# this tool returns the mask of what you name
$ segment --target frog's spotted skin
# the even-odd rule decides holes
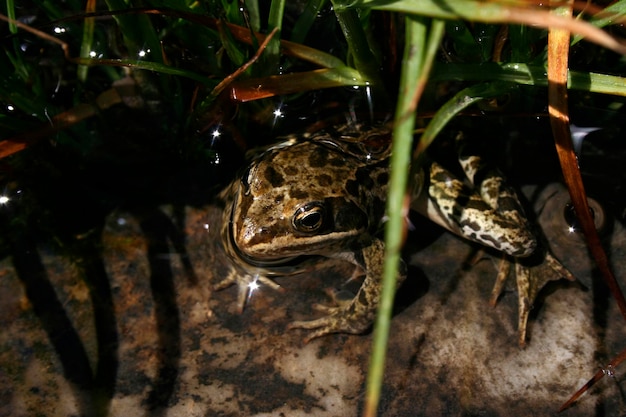
[[[491,205],[472,189],[438,164],[433,163],[430,168],[430,179],[428,187],[428,200],[431,204],[427,216],[452,231],[471,240],[496,249],[513,256],[528,256],[536,249],[536,239],[528,228],[527,222],[521,211],[521,207],[514,193],[508,187],[504,187],[488,178],[490,185],[497,187],[503,197],[502,204]]]
[[[227,252],[234,261],[234,266],[227,277],[216,288],[222,288],[234,283],[239,285],[238,308],[243,310],[251,283],[257,281],[277,287],[268,277],[299,272],[310,265],[310,256],[314,255],[347,260],[365,272],[365,279],[358,294],[350,303],[329,309],[327,317],[316,321],[293,323],[291,327],[319,328],[310,338],[333,332],[361,333],[371,324],[378,298],[384,251],[382,241],[375,237],[380,228],[384,213],[388,176],[389,132],[374,130],[363,133],[338,130],[331,133],[317,134],[307,138],[292,138],[267,150],[252,162],[240,180],[234,182],[222,195],[229,200],[222,235]]]
[[[227,252],[234,261],[233,269],[217,287],[222,288],[234,283],[239,285],[238,308],[242,310],[253,282],[259,281],[278,289],[270,277],[295,273],[309,267],[317,256],[347,260],[365,273],[365,279],[357,294],[351,301],[335,307],[320,308],[327,314],[319,319],[292,323],[290,327],[314,330],[307,339],[334,332],[360,333],[367,329],[373,321],[379,297],[385,244],[377,237],[383,220],[387,190],[390,132],[384,128],[367,129],[344,125],[333,129],[289,139],[268,149],[253,160],[244,175],[223,192],[227,205],[222,236]],[[530,229],[516,195],[497,171],[489,170],[478,157],[467,155],[464,140],[459,135],[460,161],[471,186],[460,180],[436,163],[432,163],[425,178],[415,178],[415,183],[426,183],[417,188],[411,207],[456,234],[503,252],[515,263],[520,303],[519,336],[523,345],[529,309],[538,291],[549,280],[573,277],[550,253],[540,248]],[[496,300],[506,276],[505,267],[498,276],[491,301]],[[398,282],[404,278],[404,265],[402,265]]]
[[[473,241],[498,250],[504,254],[492,293],[490,304],[495,305],[513,263],[514,265],[518,292],[519,316],[518,325],[520,346],[525,344],[527,321],[532,304],[540,290],[547,282],[563,278],[574,281],[575,277],[552,255],[547,248],[539,244],[526,217],[515,191],[509,186],[501,173],[467,150],[472,145],[460,134],[457,138],[459,161],[471,185],[467,185],[437,163],[432,163],[429,170],[428,184],[424,187],[429,191],[415,196],[412,208],[454,233]]]

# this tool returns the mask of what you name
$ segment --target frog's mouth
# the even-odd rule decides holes
[[[233,224],[229,222],[226,250],[227,254],[239,265],[247,269],[254,268],[262,269],[264,275],[274,275],[281,276],[290,275],[302,272],[306,270],[311,266],[311,262],[324,255],[321,253],[312,252],[307,254],[296,254],[292,256],[273,257],[269,256],[259,257],[252,257],[241,250],[236,243],[233,230]],[[354,231],[349,235],[358,235],[363,231]],[[346,240],[344,236],[339,240]],[[325,242],[327,245],[327,237]]]
[[[310,256],[299,255],[273,258],[265,258],[261,259],[252,257],[241,251],[235,241],[232,221],[228,228],[228,243],[227,252],[233,257],[251,266],[262,268],[270,268],[276,273],[286,273],[293,272],[294,267],[306,258],[310,258]]]

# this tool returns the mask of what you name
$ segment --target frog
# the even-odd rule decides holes
[[[225,278],[214,287],[221,290],[235,283],[238,287],[237,310],[241,312],[253,291],[261,284],[282,291],[274,278],[305,272],[324,259],[343,260],[355,266],[349,281],[360,275],[363,279],[356,293],[347,300],[336,300],[330,305],[314,305],[324,316],[315,319],[294,321],[287,328],[308,330],[305,342],[332,333],[364,333],[373,323],[380,298],[385,249],[381,234],[386,218],[385,211],[388,188],[392,129],[383,125],[374,126],[352,123],[329,127],[288,137],[256,154],[243,172],[220,195],[225,203],[221,240],[232,265]],[[455,141],[463,179],[433,159],[410,173],[409,207],[456,235],[502,253],[502,260],[489,301],[494,306],[512,269],[516,278],[518,297],[518,343],[525,345],[529,312],[540,289],[550,280],[576,279],[551,252],[535,226],[527,219],[519,198],[502,173],[473,152],[465,134],[458,134]],[[406,279],[406,265],[401,261],[398,268],[397,287]]]

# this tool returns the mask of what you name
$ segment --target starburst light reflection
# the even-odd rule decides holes
[[[258,275],[255,275],[254,280],[249,283],[248,286],[248,300],[252,297],[253,293],[260,288],[260,284],[258,282]]]
[[[281,103],[274,109],[273,114],[274,118],[273,119],[272,127],[276,126],[278,119],[283,118],[285,115],[284,111],[282,109],[282,103]]]

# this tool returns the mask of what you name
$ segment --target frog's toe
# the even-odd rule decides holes
[[[226,288],[236,283],[238,279],[238,275],[236,271],[232,270],[230,270],[227,276],[223,279],[217,283],[213,285],[213,289],[217,291],[217,290],[221,290]]]
[[[317,303],[316,303],[312,305],[312,307],[315,311],[329,315],[331,315],[340,310],[340,307],[336,306],[329,305]]]
[[[503,257],[499,266],[499,270],[490,299],[490,304],[494,307],[503,288],[507,277],[512,266],[514,265],[516,281],[518,293],[518,341],[520,346],[524,346],[526,341],[528,318],[536,298],[540,291],[549,281],[558,280],[563,278],[572,281],[576,279],[548,250],[544,253],[539,253],[528,258],[514,258],[507,256]]]
[[[575,277],[549,252],[546,252],[541,262],[537,263],[527,262],[527,259],[516,259],[515,264],[515,270],[518,292],[518,301],[519,309],[518,328],[519,342],[520,346],[524,346],[526,342],[527,324],[530,311],[537,296],[541,289],[550,281],[564,279],[574,281]]]
[[[312,320],[294,321],[287,326],[288,330],[296,329],[315,330],[309,334],[304,338],[304,342],[307,343],[316,338],[338,331],[334,329],[334,325],[331,320],[328,320],[328,316],[320,319]]]
[[[240,274],[235,271],[231,271],[227,277],[214,286],[214,290],[220,290],[236,284],[238,289],[236,305],[238,313],[242,313],[248,301],[256,291],[263,285],[265,285],[276,291],[283,291],[282,287],[269,278],[258,275]]]
[[[269,278],[262,276],[256,275],[254,276],[247,276],[238,282],[238,295],[237,304],[239,312],[242,312],[248,300],[252,297],[254,293],[264,285],[275,291],[284,292],[284,289],[279,285]]]
[[[506,256],[503,255],[500,262],[498,269],[498,273],[492,290],[490,299],[489,304],[493,307],[495,307],[500,296],[504,288],[504,285],[509,274],[511,267],[511,263]]]
[[[317,307],[322,307],[328,314],[324,317],[312,320],[294,321],[288,325],[288,329],[298,329],[315,330],[304,339],[306,343],[315,338],[332,333],[343,333],[358,334],[362,333],[370,327],[373,318],[366,312],[362,312],[365,314],[350,314],[350,309],[342,307],[330,307],[318,305]]]

